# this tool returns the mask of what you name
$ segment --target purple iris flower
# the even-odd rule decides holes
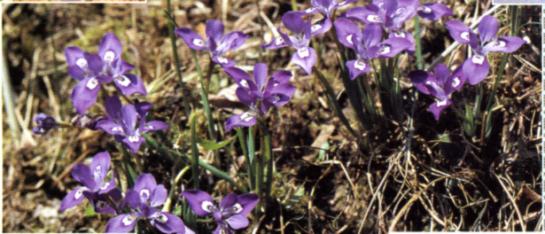
[[[445,5],[440,3],[426,3],[424,4],[423,4],[417,8],[417,13],[420,17],[428,20],[435,21],[441,19],[442,17],[446,17],[454,15],[451,9]]]
[[[86,197],[94,206],[97,213],[115,213],[115,208],[114,204],[111,204],[107,201],[115,201],[119,199],[121,195],[119,190],[116,187],[114,176],[107,182],[106,179],[110,166],[110,156],[107,151],[97,153],[93,158],[90,165],[78,164],[72,169],[72,177],[83,185],[77,187],[68,193],[61,202],[60,209],[61,212],[80,204]]]
[[[176,29],[176,34],[181,37],[189,48],[200,51],[202,50],[210,52],[210,55],[213,62],[222,66],[223,67],[230,67],[236,65],[233,60],[226,58],[227,53],[237,49],[242,46],[249,37],[247,34],[237,31],[224,34],[224,26],[220,20],[208,20],[206,23],[206,32],[207,40],[204,40],[199,34],[188,28],[182,28]]]
[[[98,54],[93,54],[85,52],[77,47],[67,47],[65,50],[65,55],[68,65],[68,73],[75,79],[79,81],[72,93],[71,98],[74,106],[79,114],[83,115],[90,107],[96,103],[97,96],[101,85],[113,81],[118,90],[127,96],[137,93],[147,95],[143,82],[136,76],[129,73],[134,67],[121,59],[122,47],[121,43],[117,37],[112,33],[106,33],[100,42]]]
[[[488,52],[497,52],[512,53],[519,49],[525,42],[523,39],[515,36],[502,36],[498,37],[497,34],[499,27],[499,21],[495,18],[490,16],[483,17],[478,26],[478,34],[473,32],[471,29],[458,20],[451,20],[446,23],[446,26],[452,38],[457,42],[461,44],[469,44],[472,51],[472,56],[465,61],[463,65],[463,72],[468,77],[470,85],[475,85],[487,77],[489,70],[489,63],[487,59]]]
[[[434,69],[434,71],[429,73],[421,70],[414,71],[409,74],[412,82],[419,92],[424,94],[433,96],[435,98],[435,102],[429,106],[428,111],[432,113],[437,121],[439,120],[441,112],[447,107],[453,104],[450,97],[453,92],[461,90],[466,80],[466,76],[462,73],[462,69],[460,66],[452,73],[447,66],[443,64],[438,64]]]
[[[383,31],[380,25],[375,23],[367,24],[365,28],[362,31],[359,26],[349,18],[340,17],[334,22],[339,42],[348,48],[353,49],[356,53],[356,59],[345,62],[352,80],[363,74],[367,73],[371,71],[370,64],[370,60],[376,58],[389,58],[394,57],[405,50],[408,50],[412,45],[411,41],[404,38],[397,37],[393,37],[383,40]]]
[[[157,131],[161,130],[162,131],[168,129],[168,125],[164,122],[155,120],[150,121],[146,121],[146,116],[150,108],[148,103],[133,105],[132,104],[122,105],[118,97],[116,96],[106,98],[105,104],[107,115],[107,117],[98,121],[96,127],[115,137],[117,141],[122,143],[128,147],[133,154],[137,153],[141,145],[144,141],[143,134],[147,132]]]
[[[249,220],[246,218],[255,207],[259,201],[258,195],[252,194],[245,194],[239,195],[231,193],[224,197],[218,207],[215,203],[213,199],[207,192],[197,190],[182,191],[182,195],[187,200],[194,213],[199,216],[205,216],[212,215],[218,226],[216,228],[213,233],[218,234],[224,233],[231,234],[236,230],[239,230],[245,228],[249,225]]]
[[[227,120],[225,126],[226,132],[238,127],[248,127],[256,124],[256,117],[264,114],[272,107],[280,107],[288,103],[295,91],[295,87],[289,81],[292,75],[289,71],[277,71],[269,77],[268,74],[267,64],[259,63],[254,66],[253,77],[239,68],[234,67],[223,69],[238,85],[236,92],[238,99],[244,104],[250,108],[250,110],[239,115],[234,115]]]
[[[334,15],[335,11],[339,8],[347,5],[350,3],[357,1],[355,0],[346,0],[342,1],[334,0],[311,0],[311,7],[303,11],[307,14],[313,14],[318,13],[323,16],[323,19],[319,22],[311,26],[311,33],[314,37],[314,35],[320,35],[325,33],[331,29],[332,23],[331,19]]]
[[[125,198],[125,203],[130,212],[119,215],[110,219],[107,224],[106,228],[106,232],[111,233],[127,233],[133,230],[139,220],[147,220],[150,224],[163,233],[195,234],[194,232],[187,227],[180,218],[170,213],[161,211],[160,209],[167,199],[168,193],[167,189],[161,184],[158,185],[153,175],[145,173],[140,175],[137,179],[133,188],[128,191]]]
[[[314,49],[309,46],[311,38],[311,33],[312,29],[311,22],[305,18],[306,13],[302,11],[291,11],[286,13],[282,17],[282,22],[287,29],[293,33],[289,36],[283,33],[279,29],[278,33],[281,35],[273,39],[270,43],[262,46],[267,49],[276,49],[289,46],[295,48],[297,52],[292,55],[290,62],[300,66],[307,74],[311,74],[313,66],[317,63],[317,55]]]
[[[32,130],[33,134],[43,135],[55,128],[59,126],[54,118],[43,113],[38,113],[33,119],[36,124],[36,125]]]
[[[351,9],[346,12],[346,16],[348,17],[357,19],[366,24],[380,24],[389,32],[394,32],[402,30],[404,23],[416,15],[418,7],[420,5],[418,0],[373,0],[373,2],[363,7],[356,7]]]

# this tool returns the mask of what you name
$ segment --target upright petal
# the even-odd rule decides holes
[[[363,31],[362,36],[361,34],[362,43],[363,41],[365,47],[368,48],[378,45],[381,41],[383,36],[383,32],[382,27],[378,24],[368,24]]]
[[[220,208],[224,210],[229,209],[237,202],[237,195],[234,193],[230,193],[225,196],[224,197],[220,203]]]
[[[332,25],[330,18],[325,17],[327,18],[325,18],[319,22],[315,23],[316,24],[311,25],[311,35],[314,36],[322,35],[329,31],[331,29]]]
[[[231,32],[225,35],[221,41],[220,45],[224,46],[226,48],[223,50],[228,51],[235,50],[242,46],[250,36],[246,34],[241,32],[235,31],[236,32]]]
[[[141,79],[135,75],[131,74],[124,74],[126,75],[121,75],[114,78],[114,83],[116,87],[120,90],[123,95],[128,96],[132,95],[137,93],[145,96],[147,93],[145,86]]]
[[[68,71],[69,73],[74,79],[81,80],[85,78],[85,74],[87,69],[88,69],[88,62],[85,58],[84,55],[84,51],[82,50],[78,47],[69,47],[65,48],[65,55],[68,66]]]
[[[74,179],[82,184],[86,187],[91,190],[93,190],[96,188],[97,184],[94,179],[93,174],[89,167],[85,165],[81,164],[76,164],[72,169],[71,174]]]
[[[122,105],[120,100],[118,96],[107,96],[105,99],[105,108],[107,113],[109,117],[115,121],[121,121],[122,117]]]
[[[213,39],[214,41],[218,41],[222,36],[223,38],[224,30],[224,26],[222,22],[218,20],[211,19],[206,21],[206,34],[209,39]]]
[[[480,40],[483,42],[487,42],[492,40],[495,39],[499,28],[499,22],[495,17],[487,15],[488,16],[483,17],[480,22],[478,26],[478,30],[480,35]]]
[[[447,22],[446,21],[445,25],[447,29],[448,29],[451,36],[455,41],[461,44],[468,44],[470,41],[470,35],[472,32],[469,27],[468,27],[460,21],[458,20],[451,20]]]
[[[464,62],[463,67],[463,71],[464,75],[468,78],[469,82],[472,86],[477,84],[486,78],[489,72],[489,64],[485,55],[474,54],[471,58],[469,58]]]
[[[68,209],[78,205],[84,200],[83,192],[86,188],[79,186],[73,190],[68,193],[63,199],[61,203],[59,211],[63,212]]]
[[[458,66],[460,67],[456,68],[445,85],[448,86],[445,88],[449,94],[455,91],[460,91],[463,87],[467,78],[466,77],[463,73],[462,66]]]
[[[300,11],[289,11],[282,16],[282,21],[284,26],[291,31],[296,34],[304,34],[306,31],[310,26],[310,22],[307,21],[302,18],[305,16],[305,13]]]
[[[292,45],[291,44],[291,42],[288,36],[280,31],[279,29],[278,31],[279,36],[274,36],[269,43],[262,45],[262,48],[267,49],[277,49]]]
[[[117,60],[117,59],[121,58],[122,48],[121,42],[119,40],[115,35],[115,34],[111,32],[104,35],[100,42],[99,49],[99,54],[102,60],[107,63],[110,63]]]
[[[139,176],[136,180],[133,190],[138,193],[141,202],[144,203],[150,200],[153,191],[157,186],[156,180],[155,179],[153,175],[148,173],[144,173]]]
[[[134,105],[130,104],[126,104],[121,108],[123,125],[124,125],[124,129],[126,134],[133,134],[136,127],[138,117],[138,113],[137,113],[135,108]]]
[[[107,151],[103,151],[98,153],[93,157],[90,165],[90,169],[97,185],[101,185],[104,180],[110,167],[111,159],[110,155]]]
[[[263,63],[258,63],[256,64],[255,64],[253,72],[256,85],[258,90],[263,90],[264,87],[267,81],[268,71],[267,65]]]
[[[245,193],[247,194],[242,194],[237,196],[237,203],[241,204],[242,208],[243,208],[241,212],[239,214],[247,216],[257,205],[259,202],[259,198],[256,194],[250,193]]]
[[[170,233],[185,234],[187,228],[183,222],[180,218],[174,215],[167,212],[155,212],[157,213],[153,214],[150,221],[152,225],[153,226],[163,233]]]
[[[176,34],[183,39],[187,46],[192,49],[195,50],[207,50],[208,46],[206,42],[195,32],[188,28],[178,28],[180,29],[176,29]]]
[[[339,17],[335,20],[334,24],[337,37],[338,41],[343,45],[348,48],[354,48],[354,44],[356,41],[357,36],[360,34],[360,29],[358,25],[354,22],[348,18],[344,17]]]
[[[217,208],[214,204],[213,198],[207,193],[203,191],[197,190],[187,190],[182,192],[182,195],[187,201],[195,214],[199,216],[205,216],[210,214],[216,210]]]
[[[71,94],[71,98],[73,105],[79,114],[84,115],[88,109],[96,103],[97,96],[100,89],[100,84],[96,77],[88,77],[78,82],[75,86]]]
[[[168,192],[164,185],[160,184],[154,189],[151,195],[150,201],[150,205],[153,207],[157,207],[160,206],[165,203],[165,202],[167,198]]]
[[[138,220],[138,217],[132,214],[123,214],[118,216],[117,216],[109,220],[106,226],[106,232],[109,233],[128,233],[134,230],[134,226],[135,227]]]
[[[428,72],[420,70],[414,70],[416,71],[411,71],[408,75],[416,89],[420,92],[424,94],[429,95],[431,94],[431,90],[429,88],[426,84],[427,81],[430,80],[430,75]]]
[[[403,24],[414,16],[416,15],[417,7],[420,5],[419,0],[390,0],[393,2],[397,2],[395,9],[390,15],[391,19],[391,26],[392,28],[397,30],[402,29]],[[386,2],[385,0],[385,4],[386,6]]]
[[[291,62],[301,67],[305,72],[308,75],[312,73],[312,69],[315,64],[317,60],[317,55],[314,49],[309,47],[300,47],[302,48],[298,48],[296,52],[292,55]]]

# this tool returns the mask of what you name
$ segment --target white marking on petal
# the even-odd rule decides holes
[[[84,58],[78,58],[76,61],[76,65],[81,68],[82,68],[82,69],[87,67],[88,63],[86,59]]]
[[[133,136],[129,136],[128,139],[129,142],[134,142],[132,143],[137,142],[139,141],[139,136],[135,135],[131,135]]]
[[[400,38],[405,38],[406,36],[404,32],[395,32],[394,35],[395,37]]]
[[[352,41],[353,37],[353,34],[350,34],[346,36],[346,40],[351,44],[353,44],[353,39]]]
[[[460,85],[461,82],[459,78],[458,77],[454,77],[452,81],[452,87],[456,88],[456,87]]]
[[[377,15],[368,15],[367,18],[368,21],[373,23],[377,23],[381,22],[380,19],[381,18]]]
[[[131,80],[127,77],[124,75],[120,76],[115,78],[117,79],[115,79],[118,84],[124,87],[128,87],[131,83]]]
[[[215,210],[215,206],[212,202],[208,201],[203,201],[201,204],[201,208],[205,211],[210,213],[214,211],[212,210]]]
[[[274,96],[273,97],[272,103],[274,104],[278,103],[281,99],[280,96],[276,95]]]
[[[406,8],[405,7],[401,7],[399,8],[394,12],[394,16],[398,16],[405,12],[406,10]]]
[[[103,190],[107,189],[109,187],[110,183],[111,182],[107,182],[103,184],[100,189]]]
[[[276,38],[275,44],[278,46],[283,44],[284,43],[284,39],[281,37],[277,37],[279,38]]]
[[[147,200],[150,196],[150,191],[147,189],[142,189],[139,194],[142,201],[143,200]]]
[[[297,50],[297,54],[300,56],[298,57],[305,58],[310,56],[310,52],[308,48],[306,47],[302,47],[304,48],[300,48]]]
[[[432,13],[432,9],[426,6],[422,6],[418,8],[418,11],[421,11],[425,13],[425,14],[429,14]]]
[[[102,209],[106,207],[107,203],[101,200],[99,200],[96,205],[98,209]]]
[[[309,8],[305,10],[305,13],[309,14],[307,13],[311,13],[316,9],[313,8]]]
[[[227,59],[224,57],[219,56],[218,58],[217,56],[217,61],[222,64],[227,64],[228,63],[228,59]]]
[[[240,82],[240,85],[245,88],[249,88],[249,84],[248,84],[247,80],[242,79]]]
[[[113,51],[109,50],[110,51],[106,51],[103,58],[107,63],[111,63],[114,59],[116,55]]]
[[[311,32],[315,32],[321,29],[322,27],[322,25],[318,24],[314,24],[316,25],[312,25],[311,28]]]
[[[168,218],[165,214],[157,212],[157,213],[152,216],[154,216],[154,220],[156,220],[160,222],[161,223],[166,223],[168,220]]]
[[[74,195],[74,197],[76,200],[81,198],[83,194],[84,190],[84,188],[79,188],[81,189],[78,189]]]
[[[234,213],[237,214],[241,212],[242,212],[243,208],[240,203],[235,203],[232,208]]]
[[[366,65],[364,61],[358,60],[354,63],[354,67],[359,70],[362,71],[366,68]]]
[[[492,42],[494,46],[504,48],[502,47],[506,47],[506,42],[503,40],[495,40]]]
[[[390,53],[391,49],[391,46],[387,45],[385,45],[380,48],[378,53],[382,55]]]
[[[122,132],[122,128],[118,126],[114,127],[110,130],[113,132]]]
[[[476,54],[474,55],[473,55],[471,59],[472,63],[476,64],[481,65],[484,63],[485,57],[482,55]]]
[[[102,167],[101,165],[98,165],[95,167],[95,171],[94,169],[93,175],[95,179],[99,177],[101,173]]]
[[[469,41],[470,39],[470,33],[466,31],[465,31],[461,33],[460,32],[460,37],[466,41]]]
[[[194,38],[192,41],[192,43],[193,45],[201,47],[204,46],[204,42],[203,40],[198,38]]]
[[[122,224],[125,226],[128,226],[132,224],[136,219],[133,215],[127,215],[129,216],[125,216],[122,220]]]
[[[254,116],[252,116],[254,115],[248,112],[243,112],[245,113],[241,114],[240,119],[245,122],[248,122],[252,120]]]
[[[154,126],[150,124],[146,124],[145,127],[145,128],[149,130],[153,130],[154,128]]]
[[[99,84],[97,79],[96,78],[92,78],[88,80],[86,84],[86,87],[91,90],[95,89],[98,85]]]
[[[436,105],[439,107],[446,106],[448,102],[448,99],[443,99],[445,100],[440,100],[436,101]]]

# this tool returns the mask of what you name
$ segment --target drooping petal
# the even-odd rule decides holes
[[[145,203],[145,202],[149,200],[151,196],[153,191],[157,186],[156,180],[155,179],[153,175],[148,173],[144,173],[139,176],[136,180],[133,190],[138,193],[141,202]]]
[[[134,230],[134,226],[135,227],[138,220],[137,216],[133,214],[123,214],[112,218],[108,221],[108,222],[106,226],[106,232],[109,233],[128,233]]]
[[[464,75],[468,78],[469,82],[472,86],[477,84],[486,78],[489,72],[489,64],[487,58],[483,55],[475,54],[470,58],[469,58],[464,62],[463,67],[463,71]]]
[[[319,22],[312,25],[311,28],[311,35],[314,36],[322,35],[330,30],[332,26],[332,23],[330,19],[330,18],[325,17],[327,18],[325,18]]]
[[[269,89],[269,86],[273,87],[281,84],[285,84],[289,83],[292,76],[292,74],[290,71],[281,70],[274,72],[271,76],[271,78],[268,83],[267,86],[268,86],[267,89]]]
[[[155,131],[164,131],[168,129],[169,128],[168,124],[162,121],[154,120],[153,120],[145,123],[144,128],[144,132]]]
[[[85,186],[86,187],[91,190],[93,190],[96,188],[97,184],[94,179],[93,174],[90,168],[87,166],[83,164],[76,164],[72,169],[71,174],[74,179]]]
[[[247,106],[252,106],[257,102],[257,98],[258,98],[255,93],[258,91],[253,91],[249,89],[242,87],[238,87],[235,92],[237,97],[239,101]]]
[[[96,125],[96,128],[100,129],[111,135],[121,135],[125,134],[122,126],[118,124],[114,121],[110,119],[102,119],[98,121]]]
[[[427,95],[430,95],[431,93],[428,86],[426,85],[426,81],[428,81],[430,76],[428,72],[420,70],[414,70],[416,71],[411,71],[408,75],[411,80],[411,81],[415,87],[418,91]]]
[[[83,192],[85,188],[83,187],[78,186],[67,194],[63,199],[61,203],[59,211],[63,212],[68,209],[78,205],[84,200]]]
[[[489,52],[497,52],[512,53],[518,50],[522,45],[526,43],[522,38],[514,36],[503,36],[505,37],[500,37],[497,39],[493,40],[486,44],[483,48],[483,50],[485,54]]]
[[[122,139],[122,141],[129,149],[132,154],[136,154],[145,140],[142,136],[138,135],[130,135]]]
[[[360,59],[356,60],[349,60],[346,62],[346,66],[349,72],[350,78],[352,80],[356,79],[357,77],[370,71],[370,67],[369,66],[364,60]]]
[[[444,64],[441,63],[441,64],[436,65],[434,68],[434,73],[438,83],[442,85],[446,83],[451,74],[451,72],[449,68]]]
[[[156,228],[163,233],[170,233],[185,234],[186,229],[187,229],[185,225],[181,219],[177,216],[174,215],[167,212],[157,212],[151,216],[150,219],[150,223]]]
[[[460,21],[458,20],[451,20],[445,23],[446,28],[449,30],[449,33],[453,39],[457,42],[461,44],[468,44],[470,41],[470,34],[472,34],[472,32],[469,27],[468,27]]]
[[[123,95],[128,96],[132,95],[137,93],[145,96],[147,93],[145,86],[141,79],[135,75],[131,74],[126,74],[114,78],[114,83],[117,88],[121,91]]]
[[[211,19],[206,21],[206,34],[209,39],[212,39],[217,42],[222,36],[223,38],[224,30],[224,26],[222,22],[218,20]]]
[[[81,80],[85,78],[86,71],[88,68],[88,63],[84,56],[84,51],[82,50],[78,47],[72,47],[74,46],[65,48],[65,55],[68,66],[68,71],[71,76],[75,79],[77,80]]]
[[[299,66],[304,70],[307,75],[312,73],[312,69],[315,64],[317,60],[317,55],[313,48],[307,47],[300,47],[302,48],[298,48],[296,52],[292,55],[292,57],[290,61],[291,62]]]
[[[98,153],[93,157],[90,165],[90,169],[92,173],[96,183],[98,185],[102,184],[102,183],[105,178],[110,167],[111,158],[109,153],[107,151],[103,151]]]
[[[225,35],[222,39],[220,43],[220,47],[225,47],[223,48],[218,48],[216,49],[221,49],[222,52],[231,51],[235,50],[241,47],[246,41],[250,36],[244,33],[237,31],[233,32],[231,32]]]
[[[364,7],[355,7],[351,9],[346,12],[346,17],[353,18],[358,20],[366,24],[380,23],[384,23],[383,19],[379,13],[379,9],[376,5],[372,4],[370,4]]]
[[[416,44],[414,38],[410,33],[403,31],[397,31],[389,34],[389,38],[399,38],[408,40],[410,44],[410,46],[408,46],[407,51],[414,52],[416,47]]]
[[[335,20],[334,24],[337,37],[338,41],[343,45],[348,48],[354,48],[354,44],[356,41],[357,36],[360,34],[360,29],[357,24],[348,18],[344,17],[340,17]]]
[[[269,107],[268,105],[273,105],[277,107],[280,107],[288,103],[296,89],[293,85],[292,85],[288,83],[286,84],[282,84],[268,90],[264,96],[264,101],[263,105],[265,106],[265,109],[263,109],[263,113],[267,111]]]
[[[385,57],[389,58],[394,57],[400,53],[411,48],[412,44],[409,40],[402,38],[392,37],[394,38],[385,39],[387,40],[383,41],[378,52],[378,56],[381,57]]]
[[[207,193],[203,191],[197,190],[187,190],[183,192],[182,191],[182,195],[187,201],[195,214],[199,216],[205,216],[214,212],[217,208],[214,204],[213,198]]]
[[[245,216],[241,215],[233,215],[224,220],[229,226],[231,229],[235,230],[239,230],[245,228],[249,225],[249,221]]]
[[[416,14],[417,8],[419,5],[419,0],[389,0],[392,2],[396,2],[394,10],[388,15],[391,17],[388,23],[391,23],[390,28],[397,30],[402,29],[403,24],[408,20],[415,16]],[[387,1],[385,0],[385,5],[387,5]]]
[[[228,118],[225,123],[225,130],[228,132],[235,128],[242,127],[249,127],[255,125],[257,121],[254,113],[249,112],[245,112],[239,115],[234,115]]]
[[[195,50],[207,50],[208,48],[207,42],[203,40],[202,37],[195,32],[188,28],[178,28],[180,29],[176,29],[176,34],[183,39],[187,46],[192,49]]]
[[[423,18],[426,19],[434,21],[441,19],[443,17],[452,16],[453,14],[452,10],[447,6],[443,4],[439,3],[426,3],[419,7],[418,10],[418,15]]]
[[[78,82],[75,86],[72,92],[71,97],[72,103],[74,107],[80,115],[84,115],[88,109],[96,103],[97,96],[100,89],[100,84],[96,77],[88,77]]]
[[[499,28],[499,22],[495,17],[487,15],[488,16],[483,17],[480,22],[478,26],[478,31],[480,36],[480,40],[483,42],[487,42],[492,40],[495,39]]]
[[[211,60],[215,63],[219,65],[223,68],[227,68],[235,66],[235,61],[232,60],[227,58],[222,55],[212,55],[211,58]]]
[[[242,194],[237,196],[237,203],[241,204],[242,208],[243,208],[241,212],[239,214],[246,216],[256,207],[259,202],[259,198],[256,194],[250,193],[245,193],[247,194]]]
[[[429,106],[428,111],[432,113],[435,119],[438,121],[442,112],[444,109],[452,104],[452,102],[450,99],[447,99],[443,100],[438,100]]]
[[[223,69],[225,73],[231,77],[232,78],[233,78],[236,83],[242,86],[246,86],[239,83],[243,80],[244,80],[249,83],[253,83],[252,79],[251,79],[249,74],[244,71],[243,70],[236,67],[231,67]]]
[[[121,56],[122,51],[122,47],[121,43],[114,33],[110,32],[104,35],[100,42],[99,48],[99,52],[98,53],[103,61],[107,63],[110,63],[120,58]]]
[[[463,73],[463,71],[462,66],[458,66],[460,67],[456,68],[450,77],[445,85],[445,89],[447,93],[451,93],[455,91],[460,91],[463,87],[466,81],[466,77]]]
[[[369,48],[377,45],[381,42],[383,34],[381,33],[383,32],[382,27],[378,24],[368,24],[363,31],[361,38],[363,43],[366,48]]]

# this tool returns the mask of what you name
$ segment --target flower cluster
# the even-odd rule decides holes
[[[417,71],[412,72],[408,75],[419,92],[432,96],[437,100],[427,108],[434,116],[438,121],[442,111],[452,103],[450,95],[456,91],[460,91],[466,80],[472,85],[476,85],[486,78],[489,72],[489,64],[487,56],[490,52],[497,52],[512,53],[519,49],[525,42],[523,39],[515,36],[497,36],[499,25],[499,21],[495,18],[491,16],[485,16],[481,20],[478,26],[478,33],[473,32],[471,29],[458,20],[450,20],[445,24],[452,38],[457,42],[464,45],[469,45],[471,49],[472,55],[467,58],[461,67],[458,67],[452,74],[446,65],[440,64],[435,67],[433,72]]]

